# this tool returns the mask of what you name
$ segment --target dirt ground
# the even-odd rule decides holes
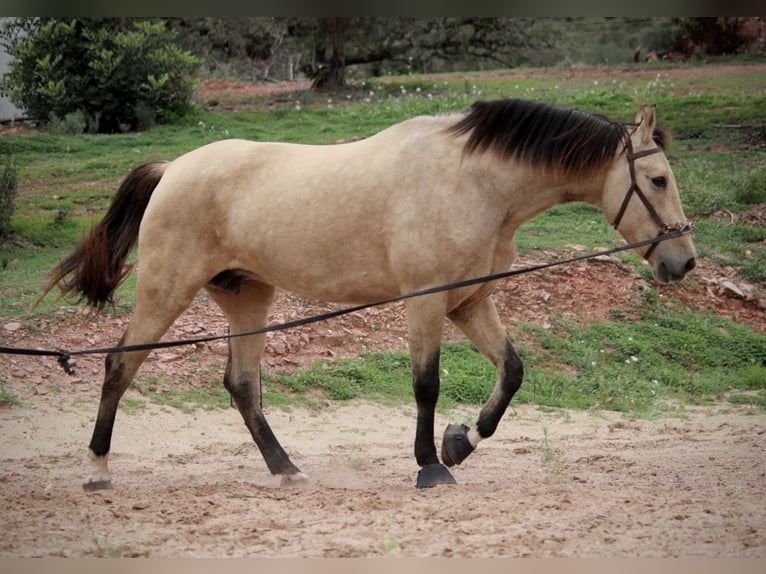
[[[268,420],[292,458],[312,480],[305,488],[285,489],[269,474],[235,409],[183,411],[150,403],[131,388],[126,397],[142,400],[144,407],[119,410],[110,458],[114,490],[85,494],[80,485],[88,474],[86,447],[94,424],[104,358],[78,357],[74,376],[65,375],[54,360],[12,356],[0,358],[0,377],[23,404],[0,409],[0,557],[513,557],[766,557],[766,416],[755,408],[725,404],[687,408],[682,417],[632,421],[612,412],[544,411],[531,404],[510,408],[496,434],[453,471],[459,485],[423,490],[414,488],[417,469],[412,452],[415,405],[395,408],[361,402],[323,402],[318,410],[266,408]],[[545,326],[554,314],[579,322],[608,319],[611,309],[638,309],[648,283],[611,256],[544,272],[516,277],[500,285],[494,298],[513,338],[524,338],[514,320]],[[403,306],[394,305],[270,335],[264,369],[290,369],[324,358],[355,356],[367,351],[406,349]],[[664,305],[718,313],[766,334],[764,287],[743,282],[734,267],[718,268],[705,260],[683,284],[655,287]],[[63,306],[45,319],[23,319],[0,324],[0,344],[24,347],[76,349],[115,345],[130,317],[90,317],[82,308]],[[156,351],[142,368],[142,374],[177,379],[178,385],[193,386],[223,370],[227,346],[220,342]],[[226,333],[225,320],[205,297],[199,297],[168,333],[166,340]],[[336,307],[280,293],[270,321],[280,323]],[[448,422],[469,422],[477,410],[462,408],[437,414],[437,436]],[[762,226],[766,210],[763,205],[743,214],[720,213],[722,219],[741,217]],[[210,84],[207,92],[246,89],[239,86]],[[540,255],[566,257],[584,252],[574,244],[562,253]],[[521,257],[517,267],[541,262]],[[449,326],[446,339],[460,338]]]
[[[682,418],[628,420],[615,413],[545,412],[527,404],[510,409],[497,432],[453,472],[459,485],[418,491],[414,486],[417,469],[412,453],[415,406],[395,408],[358,402],[326,402],[316,411],[295,408],[288,412],[266,405],[268,420],[293,459],[312,480],[306,488],[284,489],[269,473],[235,409],[193,412],[153,404],[119,411],[111,456],[114,490],[86,494],[80,486],[88,472],[85,453],[95,417],[103,357],[79,357],[74,376],[66,376],[53,359],[10,357],[0,370],[24,405],[0,409],[1,557],[87,556],[216,557],[504,556],[521,557],[766,557],[766,416],[753,408],[728,405],[688,408]],[[638,306],[645,283],[613,258],[516,278],[500,285],[495,299],[513,334],[513,319],[544,325],[554,312],[582,322],[606,318],[610,309]],[[374,349],[405,349],[403,311],[396,305],[271,335],[264,367],[287,369],[321,358],[352,356]],[[129,317],[90,317],[81,310],[65,307],[48,319],[5,324],[0,331],[6,345],[49,347],[52,333],[61,347],[70,349],[109,345],[117,341]],[[682,285],[658,287],[667,305],[710,310],[764,331],[762,300],[737,297],[721,284],[738,281],[735,273],[704,264]],[[142,368],[144,373],[176,377],[179,385],[197,385],[197,373],[223,372],[225,344],[213,343],[155,352]],[[167,335],[174,338],[226,332],[224,319],[204,297],[200,297]],[[274,323],[332,308],[312,301],[281,293],[271,314]],[[450,422],[469,422],[477,412],[463,408],[437,415],[437,434]],[[131,389],[126,397],[147,399]],[[522,257],[517,265],[535,263]]]

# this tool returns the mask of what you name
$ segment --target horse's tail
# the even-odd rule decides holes
[[[121,184],[103,219],[93,227],[90,233],[71,254],[61,261],[51,272],[40,301],[57,285],[64,296],[73,293],[79,294],[79,299],[100,310],[113,302],[113,294],[132,269],[132,265],[124,265],[129,252],[136,242],[141,221],[152,194],[161,179],[168,164],[164,162],[151,162],[140,166],[131,171]]]

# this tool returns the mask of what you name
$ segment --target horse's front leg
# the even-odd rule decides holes
[[[497,368],[497,380],[491,396],[480,412],[476,422],[470,427],[460,424],[451,424],[445,429],[441,452],[443,462],[448,466],[459,464],[474,450],[480,441],[491,436],[495,431],[513,396],[520,387],[523,377],[523,368],[522,361],[512,345],[499,318],[493,301],[488,297],[459,308],[449,314],[449,319],[459,327],[480,352],[486,356]]]
[[[414,449],[416,461],[420,467],[416,484],[418,488],[430,487],[445,484],[455,484],[455,480],[445,466],[439,462],[434,436],[435,409],[439,394],[439,362],[442,331],[446,305],[444,297],[436,296],[412,299],[407,302],[407,311],[410,353],[412,363],[414,395],[417,407],[417,423]]]

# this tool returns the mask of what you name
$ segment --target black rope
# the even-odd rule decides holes
[[[290,329],[335,318],[369,308],[393,303],[417,297],[494,281],[532,272],[594,258],[658,243],[683,236],[691,231],[691,225],[683,228],[671,230],[654,238],[602,251],[515,270],[511,270],[424,289],[373,302],[344,308],[317,315],[234,334],[216,335],[189,339],[71,351],[31,349],[27,348],[0,347],[0,354],[47,356],[54,356],[68,375],[73,372],[69,362],[72,357],[84,355],[141,351],[159,349],[204,343]]]

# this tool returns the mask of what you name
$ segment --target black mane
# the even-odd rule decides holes
[[[562,170],[570,174],[588,174],[600,169],[611,159],[628,136],[628,132],[624,126],[601,115],[586,112],[573,108],[535,101],[516,99],[504,99],[489,102],[479,101],[472,106],[465,117],[449,128],[448,132],[456,136],[471,133],[465,145],[465,153],[492,151],[506,158],[514,158],[527,161],[534,165]],[[654,140],[663,149],[670,138],[663,130],[655,130]]]

